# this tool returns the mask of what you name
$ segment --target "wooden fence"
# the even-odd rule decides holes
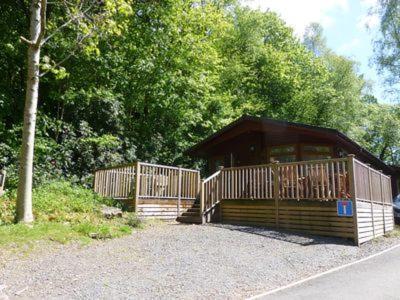
[[[273,224],[278,227],[290,229],[294,229],[327,235],[353,237],[358,243],[383,234],[385,232],[393,229],[393,219],[390,178],[355,159],[353,154],[345,158],[287,163],[276,163],[264,165],[228,168],[223,169],[202,181],[201,192],[201,206],[203,213],[203,221],[212,219],[206,214],[215,212],[216,205],[220,206],[217,218],[221,221],[232,221],[238,223],[261,224]],[[337,217],[336,204],[337,199],[347,199],[352,201],[353,205],[354,217]],[[370,206],[369,216],[365,210],[365,206],[361,206],[360,202],[368,202]]]
[[[200,176],[199,171],[184,168],[153,164],[141,162],[137,162],[132,164],[112,167],[96,170],[94,176],[94,191],[102,196],[127,201],[136,212],[157,217],[168,217],[172,218],[178,216],[194,202],[199,192]]]
[[[175,218],[191,208],[200,193],[200,215],[202,222],[212,220],[212,216],[216,216],[219,221],[257,225],[273,225],[280,228],[325,235],[353,238],[358,244],[381,235],[394,228],[392,202],[391,181],[389,177],[359,161],[352,154],[346,158],[332,159],[228,168],[221,169],[206,179],[200,181],[200,171],[182,168],[138,162],[133,164],[97,170],[94,179],[94,190],[100,195],[129,201],[139,215],[163,218]],[[345,217],[338,216],[336,205],[338,199],[351,200],[354,215]]]
[[[391,178],[363,163],[357,160],[354,160],[355,185],[356,213],[358,226],[357,235],[360,243],[370,240],[376,237],[381,236],[388,231],[393,230],[394,226],[392,201]]]

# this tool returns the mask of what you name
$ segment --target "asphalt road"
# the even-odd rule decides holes
[[[272,295],[266,296],[262,299],[305,299],[309,300],[318,299],[328,300],[333,299],[338,299],[342,300],[349,299],[353,300],[358,299],[366,300],[373,299],[400,299],[400,246],[383,254],[362,262],[322,276],[284,290],[278,292]]]

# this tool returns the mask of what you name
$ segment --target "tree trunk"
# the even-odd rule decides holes
[[[19,179],[17,197],[17,221],[27,223],[33,222],[32,203],[32,190],[33,164],[34,144],[36,120],[38,96],[39,90],[39,73],[40,51],[40,44],[30,44],[28,47],[28,72],[24,113],[23,136],[20,157],[20,162]],[[41,4],[40,0],[32,0],[31,10],[30,31],[30,41],[37,41],[41,30]]]

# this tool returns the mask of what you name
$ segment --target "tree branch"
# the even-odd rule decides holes
[[[66,61],[74,55],[81,45],[82,42],[87,38],[91,36],[94,32],[95,31],[93,31],[89,33],[80,38],[78,42],[77,40],[76,46],[71,50],[70,54],[65,57],[65,58],[58,62],[53,66],[49,69],[43,73],[42,73],[38,76],[42,77],[49,73],[52,70],[60,66]]]
[[[77,20],[82,17],[82,15],[86,14],[92,7],[92,6],[90,7],[81,13],[81,15],[76,15],[73,17],[72,17],[66,22],[55,29],[50,35],[43,39],[43,40],[41,43],[42,46],[44,44],[54,36],[61,30],[67,26],[74,21]]]
[[[22,36],[20,36],[20,40],[25,43],[26,43],[31,46],[35,45],[35,43],[33,41],[29,40],[26,38]]]

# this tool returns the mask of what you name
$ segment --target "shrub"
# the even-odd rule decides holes
[[[134,228],[139,228],[143,227],[143,221],[134,213],[130,213],[128,214],[127,214],[125,218],[126,218],[126,224],[131,227]]]

